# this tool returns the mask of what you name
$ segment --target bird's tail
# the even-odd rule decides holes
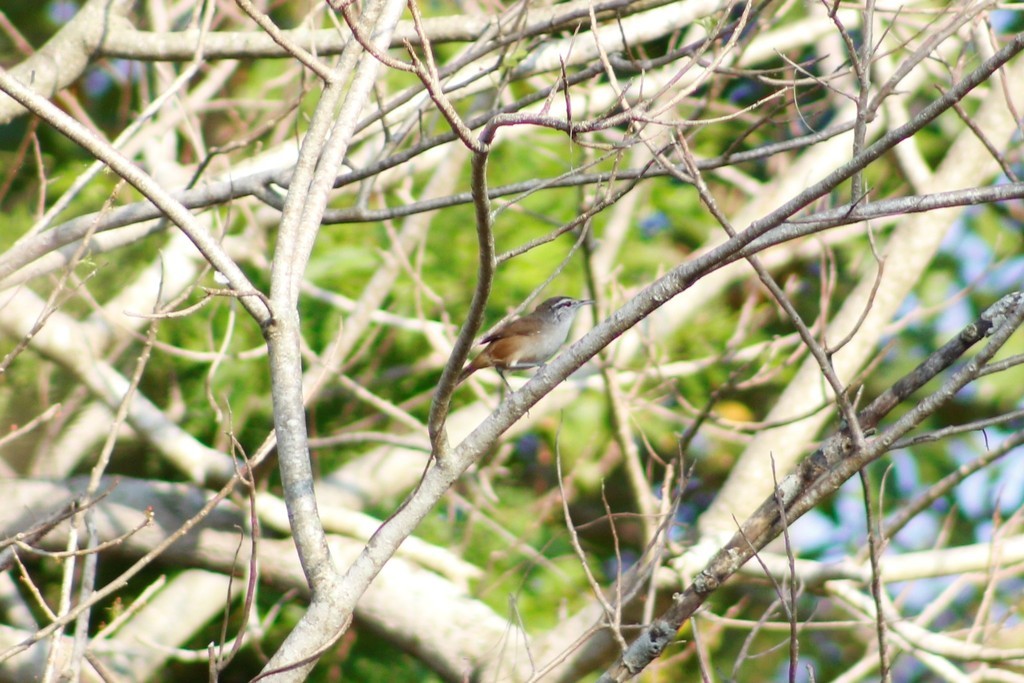
[[[456,386],[460,385],[464,381],[479,368],[475,360],[463,369],[458,378],[456,382]]]

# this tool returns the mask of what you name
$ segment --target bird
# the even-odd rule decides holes
[[[565,296],[555,296],[544,301],[529,314],[508,322],[481,340],[486,346],[475,359],[464,368],[457,381],[457,386],[478,370],[493,366],[505,384],[509,386],[504,374],[508,370],[517,370],[544,365],[558,350],[567,338],[573,321],[578,311],[583,306],[593,304],[593,300],[580,300]]]

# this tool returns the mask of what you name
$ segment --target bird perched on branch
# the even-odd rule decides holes
[[[568,337],[571,325],[579,309],[585,305],[592,304],[593,300],[579,300],[563,296],[548,298],[529,314],[508,322],[480,341],[487,346],[461,373],[457,383],[461,383],[473,373],[483,368],[494,367],[508,387],[504,372],[541,366],[555,354]]]

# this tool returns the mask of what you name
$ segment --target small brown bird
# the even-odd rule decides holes
[[[563,296],[555,296],[542,303],[531,313],[507,323],[480,341],[487,347],[461,372],[458,383],[462,382],[477,370],[489,367],[495,368],[507,386],[509,386],[503,372],[541,366],[555,354],[567,338],[573,321],[580,307],[593,303],[593,300],[578,300]]]

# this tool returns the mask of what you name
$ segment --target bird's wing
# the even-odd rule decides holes
[[[481,344],[486,344],[512,336],[531,336],[540,332],[532,322],[520,318],[511,321],[500,327],[480,341]]]

